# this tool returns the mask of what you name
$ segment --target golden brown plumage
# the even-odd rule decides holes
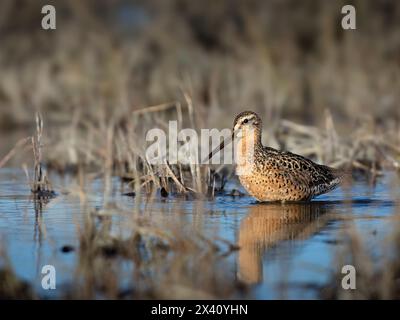
[[[233,130],[235,145],[235,154],[237,163],[237,167],[236,171],[243,186],[253,197],[260,201],[296,201],[309,200],[318,195],[331,191],[339,185],[343,177],[343,173],[336,169],[323,165],[318,164],[302,156],[289,152],[278,151],[272,148],[263,146],[261,140],[261,132],[262,122],[260,118],[256,113],[250,111],[246,111],[241,113],[235,118]]]

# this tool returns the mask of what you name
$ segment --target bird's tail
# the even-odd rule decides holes
[[[335,178],[339,179],[339,184],[343,185],[347,185],[351,183],[352,179],[352,170],[349,168],[339,168],[341,169],[334,168],[330,168],[332,174]]]
[[[316,186],[314,192],[316,197],[317,196],[326,193],[335,189],[339,186],[343,186],[344,188],[348,188],[348,187],[351,183],[352,178],[352,174],[351,170],[345,169],[339,169],[326,166],[323,166],[324,170],[327,174],[327,176],[330,176],[329,182]]]

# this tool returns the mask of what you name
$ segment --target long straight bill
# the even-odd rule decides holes
[[[233,133],[232,135],[228,137],[225,141],[222,141],[220,145],[211,152],[209,153],[208,157],[203,160],[203,163],[209,163],[209,162],[214,156],[217,153],[232,142],[233,138]]]

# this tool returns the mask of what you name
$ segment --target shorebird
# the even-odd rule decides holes
[[[237,115],[234,121],[232,137],[235,143],[234,147],[235,157],[237,163],[236,172],[242,185],[250,195],[259,201],[307,201],[317,196],[328,192],[336,188],[342,181],[345,175],[343,171],[316,163],[302,156],[289,152],[280,151],[272,148],[263,146],[261,140],[261,135],[262,121],[256,112],[248,111],[244,111]],[[208,158],[210,159],[228,143],[223,141],[220,146],[210,153]]]

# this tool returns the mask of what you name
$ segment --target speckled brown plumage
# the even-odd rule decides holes
[[[318,164],[302,156],[289,152],[282,152],[269,147],[264,147],[261,142],[261,131],[262,123],[260,118],[256,113],[249,111],[241,112],[234,120],[235,150],[236,159],[238,163],[237,168],[239,179],[244,188],[255,198],[260,201],[296,201],[309,200],[314,197],[330,191],[337,187],[341,182],[343,175],[341,171],[327,166]]]

